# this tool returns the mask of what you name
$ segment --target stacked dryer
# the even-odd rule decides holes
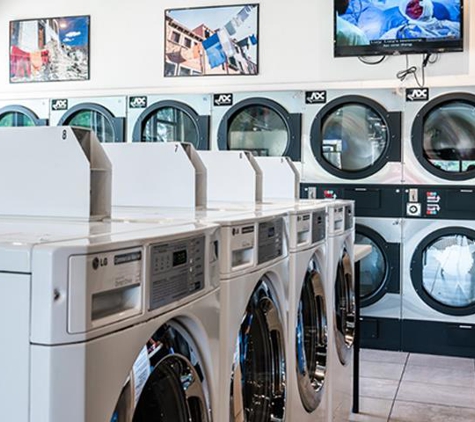
[[[44,126],[48,125],[49,117],[49,105],[48,100],[36,99],[29,100],[9,101],[0,101],[0,127],[38,126]]]
[[[429,89],[407,92],[404,137],[404,180],[405,218],[403,237],[403,348],[407,351],[475,357],[475,226],[473,222],[475,218],[475,145],[473,140],[475,136],[475,89],[466,87]]]
[[[369,89],[368,90],[322,91],[307,92],[305,98],[306,106],[303,119],[303,141],[301,198],[340,198],[356,200],[356,243],[371,244],[373,252],[361,261],[358,278],[360,282],[361,326],[361,346],[366,347],[399,350],[401,346],[401,309],[400,246],[402,234],[401,219],[403,215],[401,145],[401,117],[404,99],[393,90]]]

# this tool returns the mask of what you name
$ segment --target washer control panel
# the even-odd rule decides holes
[[[312,243],[316,243],[321,241],[325,239],[326,235],[326,210],[321,210],[313,213],[312,216]]]
[[[272,260],[283,255],[284,253],[283,247],[284,237],[284,222],[283,218],[278,218],[272,220],[258,223],[258,265]]]
[[[205,236],[198,237],[160,244],[150,245],[150,297],[149,310],[154,310],[191,295],[204,288],[205,276]]]

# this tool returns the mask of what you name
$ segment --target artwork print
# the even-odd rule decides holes
[[[89,16],[75,16],[71,17],[61,17],[10,21],[10,79],[11,83],[34,82],[63,81],[77,81],[89,79],[89,38],[90,20]]]

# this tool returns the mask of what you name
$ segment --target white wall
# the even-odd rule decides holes
[[[379,66],[364,65],[355,58],[333,58],[332,0],[257,0],[260,4],[260,74],[256,76],[177,78],[163,78],[164,20],[164,10],[168,8],[181,7],[236,4],[236,0],[80,0],[0,0],[0,29],[5,36],[0,38],[0,52],[3,64],[0,68],[0,98],[12,98],[95,95],[129,93],[182,92],[218,92],[265,89],[314,89],[330,87],[345,82],[342,86],[402,86],[395,76],[396,72],[406,67],[405,57],[390,57]],[[91,14],[91,77],[90,81],[16,84],[9,84],[8,53],[8,24],[10,20],[56,16],[80,15]],[[470,24],[475,18],[475,7],[468,8],[470,0],[466,0],[465,52],[443,54],[437,63],[428,67],[426,72],[428,85],[465,85],[475,82],[475,26]],[[420,64],[421,56],[409,56],[410,64]],[[414,86],[415,82],[411,79],[405,85]]]

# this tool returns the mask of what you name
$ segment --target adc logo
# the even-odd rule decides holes
[[[129,98],[129,108],[137,109],[140,108],[146,108],[147,106],[147,97],[145,96],[134,96]]]
[[[213,99],[214,105],[217,106],[229,106],[233,104],[233,94],[214,94]]]
[[[410,102],[419,101],[428,101],[429,99],[429,89],[427,88],[412,88],[410,89],[406,89],[406,101]]]
[[[67,110],[68,108],[68,100],[66,99],[53,99],[51,103],[51,109],[54,111]]]
[[[327,101],[327,92],[325,91],[307,91],[305,94],[305,103],[308,104],[319,104],[326,103]]]

